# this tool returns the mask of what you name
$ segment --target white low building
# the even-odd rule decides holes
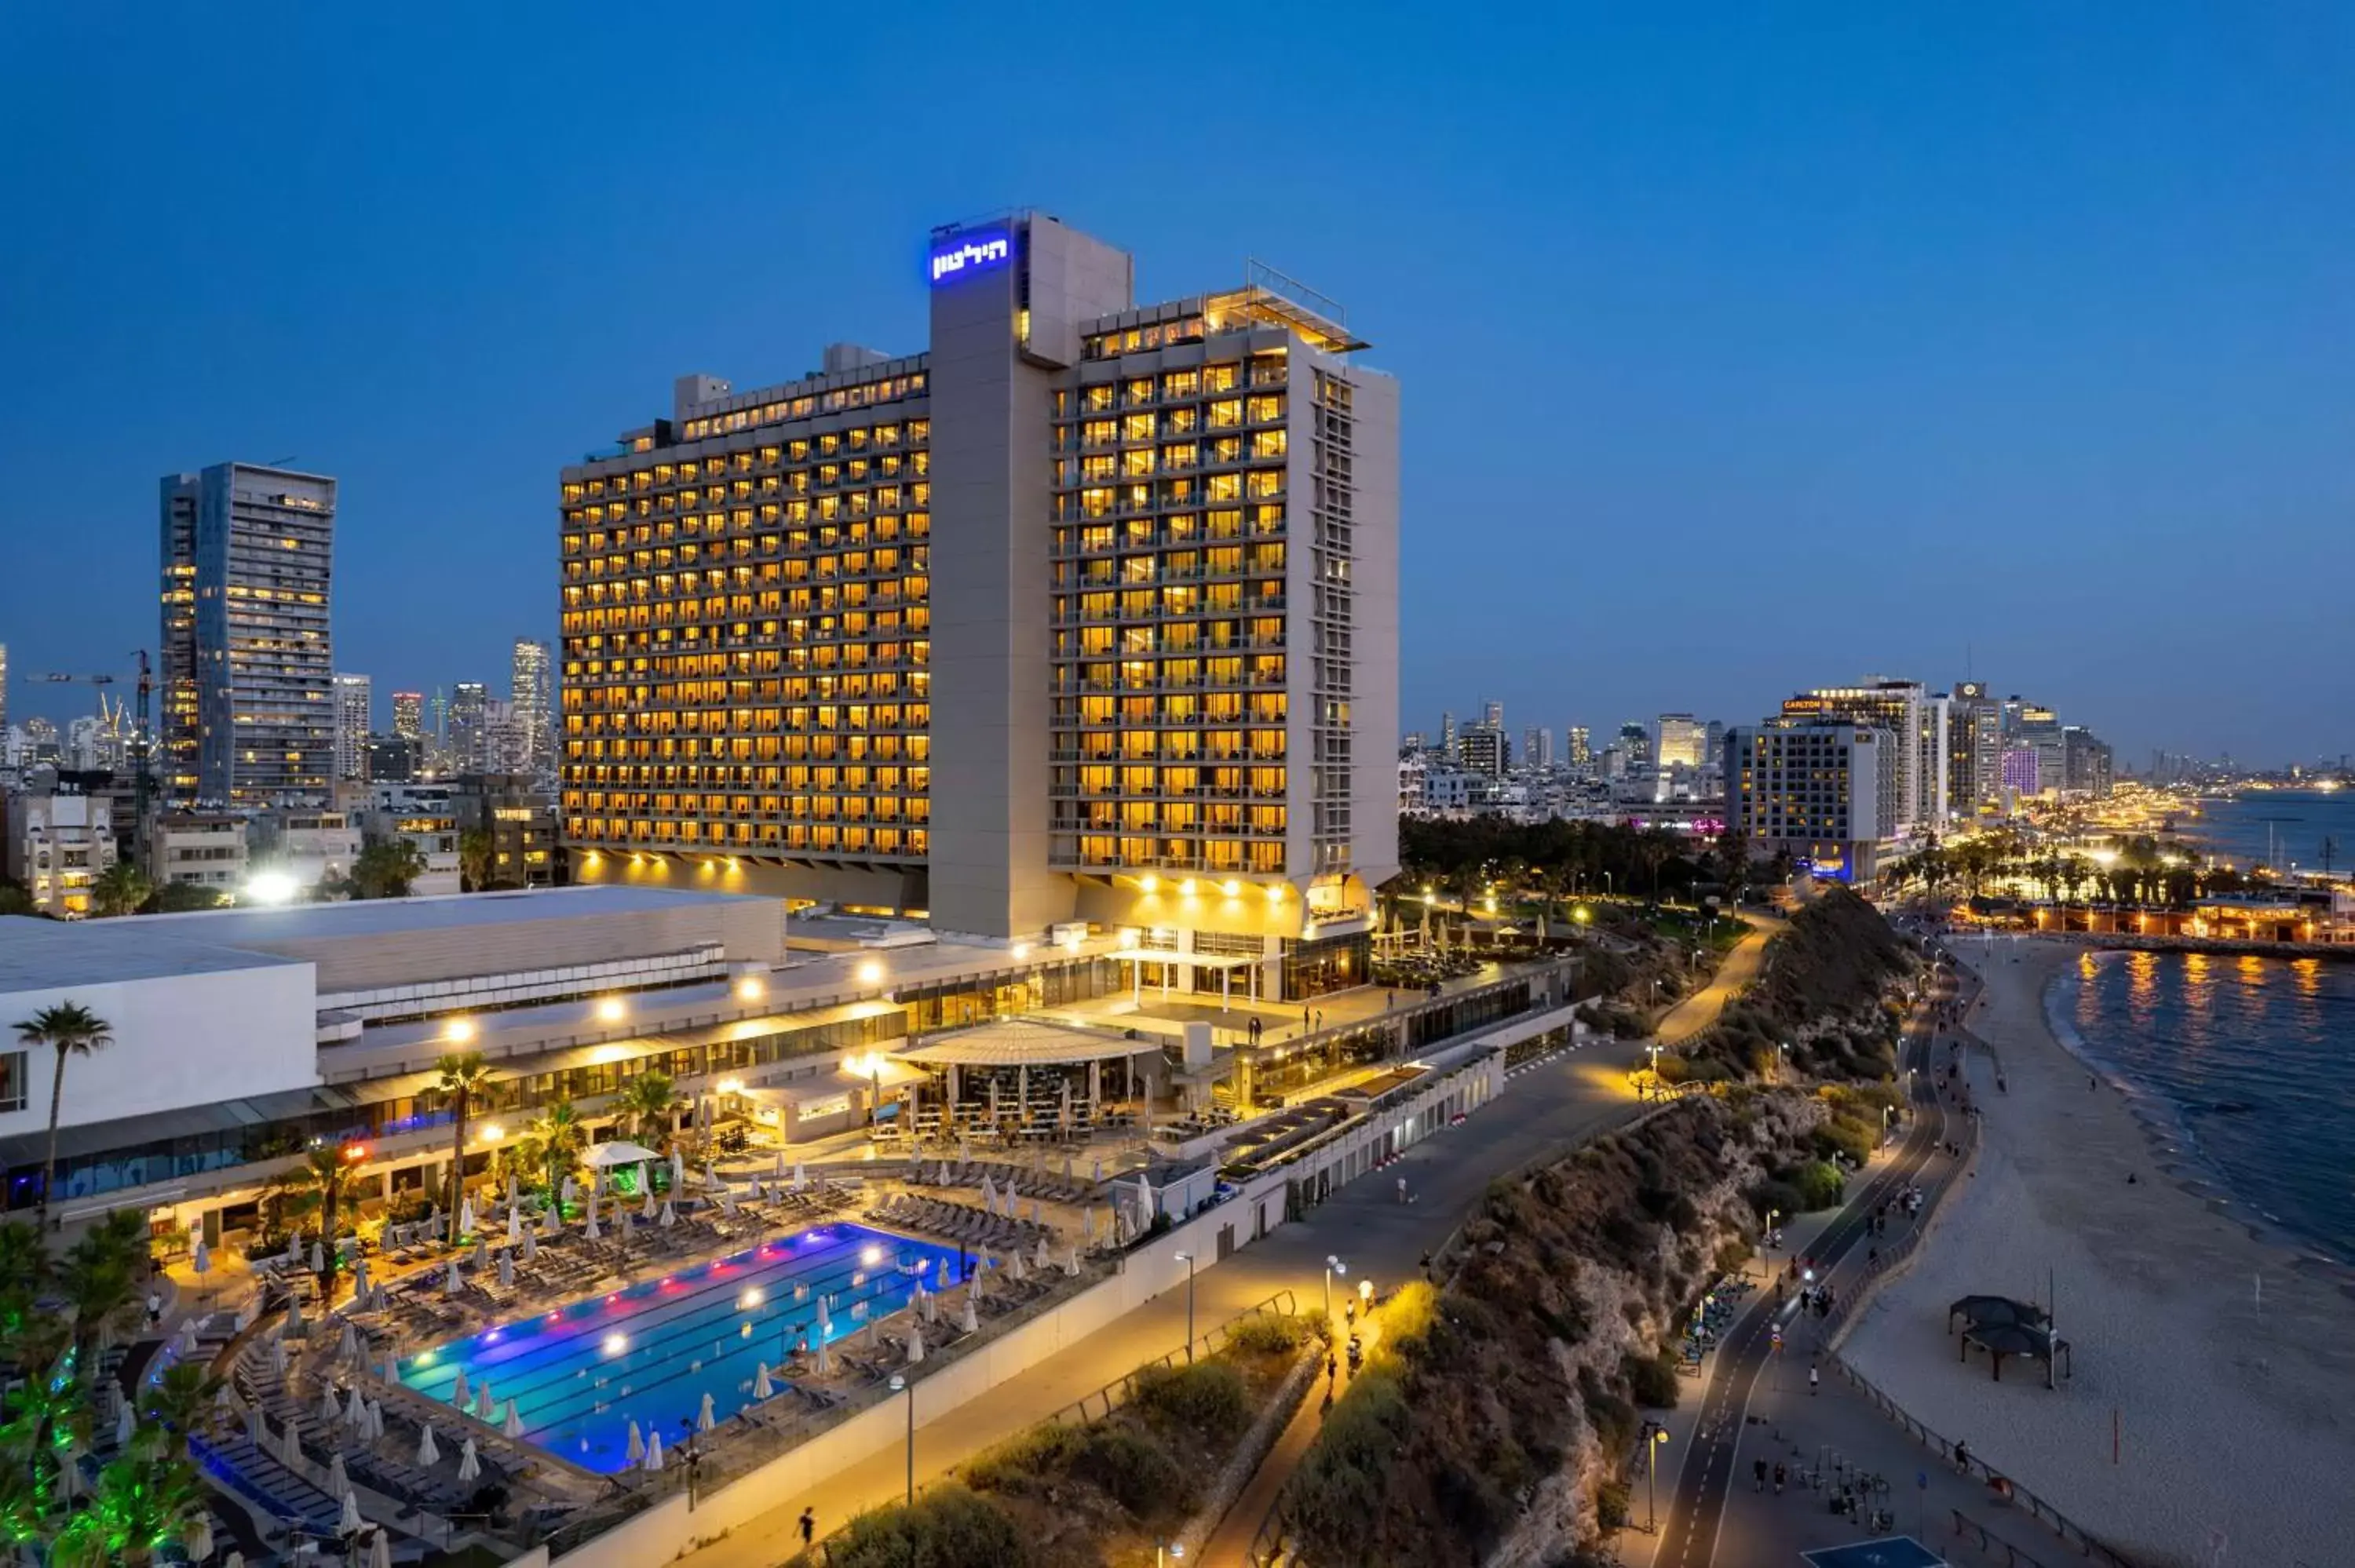
[[[15,795],[7,805],[5,865],[9,877],[26,889],[38,912],[60,918],[79,918],[91,913],[93,884],[116,860],[111,802],[106,797],[59,790]]]
[[[175,884],[194,885],[233,895],[246,885],[250,861],[247,827],[244,818],[231,813],[165,811],[155,816],[148,822],[144,858],[146,876],[156,888]]]

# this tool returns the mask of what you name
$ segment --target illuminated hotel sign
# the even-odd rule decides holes
[[[1005,265],[1012,257],[1012,237],[1004,231],[979,231],[959,235],[934,247],[930,255],[930,277],[935,286],[967,272]]]

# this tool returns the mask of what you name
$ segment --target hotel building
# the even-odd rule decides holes
[[[328,620],[336,487],[334,479],[250,464],[226,463],[160,482],[163,779],[168,801],[239,809],[325,800],[335,770],[336,727]]]
[[[1881,836],[1894,838],[1917,829],[1936,829],[1949,816],[1949,698],[1929,693],[1916,681],[1870,680],[1859,687],[1816,689],[1785,700],[1778,722],[1785,726],[1840,722],[1883,730],[1900,744],[1889,752],[1883,767],[1892,774],[1895,816],[1882,818]]]
[[[1195,989],[1243,982],[1260,996],[1291,996],[1362,980],[1375,886],[1395,870],[1398,388],[1363,367],[1339,307],[1263,268],[1224,291],[1139,306],[1131,257],[1043,215],[1023,213],[936,230],[926,253],[931,346],[900,357],[836,344],[812,376],[746,392],[708,375],[679,379],[669,417],[625,432],[616,451],[561,472],[561,818],[577,879],[745,892],[929,916],[935,927],[1016,944],[1074,922],[1129,929]]]
[[[1736,728],[1726,732],[1724,760],[1730,827],[1761,857],[1785,852],[1817,876],[1862,882],[1875,874],[1881,844],[1893,835],[1902,787],[1899,768],[1891,761],[1906,748],[1890,731],[1835,720]]]

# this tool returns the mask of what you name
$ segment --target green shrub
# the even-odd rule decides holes
[[[1644,1408],[1673,1409],[1680,1395],[1680,1381],[1670,1355],[1667,1352],[1650,1357],[1627,1356],[1623,1361],[1623,1373],[1626,1378],[1634,1402]]]
[[[1314,1330],[1310,1320],[1303,1318],[1271,1314],[1255,1314],[1234,1327],[1229,1333],[1228,1343],[1239,1351],[1254,1354],[1272,1354],[1294,1351],[1304,1343]]]
[[[1193,1485],[1167,1453],[1137,1432],[1115,1425],[1101,1425],[1090,1430],[1071,1466],[1072,1477],[1096,1486],[1129,1513],[1144,1521],[1188,1508],[1194,1492]]]
[[[1250,1424],[1250,1401],[1240,1373],[1231,1366],[1213,1361],[1201,1361],[1189,1365],[1148,1367],[1136,1375],[1132,1395],[1133,1404],[1147,1420],[1196,1431],[1210,1437],[1230,1436]]]
[[[982,1452],[962,1468],[966,1483],[977,1490],[1019,1493],[1034,1489],[1042,1481],[1050,1483],[1071,1466],[1086,1440],[1085,1427],[1050,1421],[1025,1430]]]
[[[1597,1489],[1595,1503],[1598,1528],[1605,1531],[1614,1531],[1625,1527],[1629,1516],[1630,1488],[1623,1482],[1613,1481],[1601,1484]]]
[[[922,1495],[912,1508],[899,1505],[858,1517],[827,1550],[828,1568],[903,1568],[917,1563],[928,1568],[1021,1568],[1032,1560],[1028,1545],[1012,1518],[996,1504],[958,1485],[945,1484]]]
[[[1815,1211],[1833,1207],[1839,1203],[1844,1193],[1845,1177],[1838,1168],[1826,1161],[1816,1160],[1800,1167],[1794,1181],[1803,1211]]]

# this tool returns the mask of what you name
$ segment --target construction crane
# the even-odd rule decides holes
[[[128,748],[133,771],[136,820],[144,823],[150,803],[153,739],[151,725],[152,673],[148,652],[143,649],[132,651],[137,663],[135,725]],[[80,674],[50,673],[37,678],[46,683],[78,683],[101,688],[98,694],[101,716],[107,713],[105,687],[118,683],[118,677],[112,673]]]

